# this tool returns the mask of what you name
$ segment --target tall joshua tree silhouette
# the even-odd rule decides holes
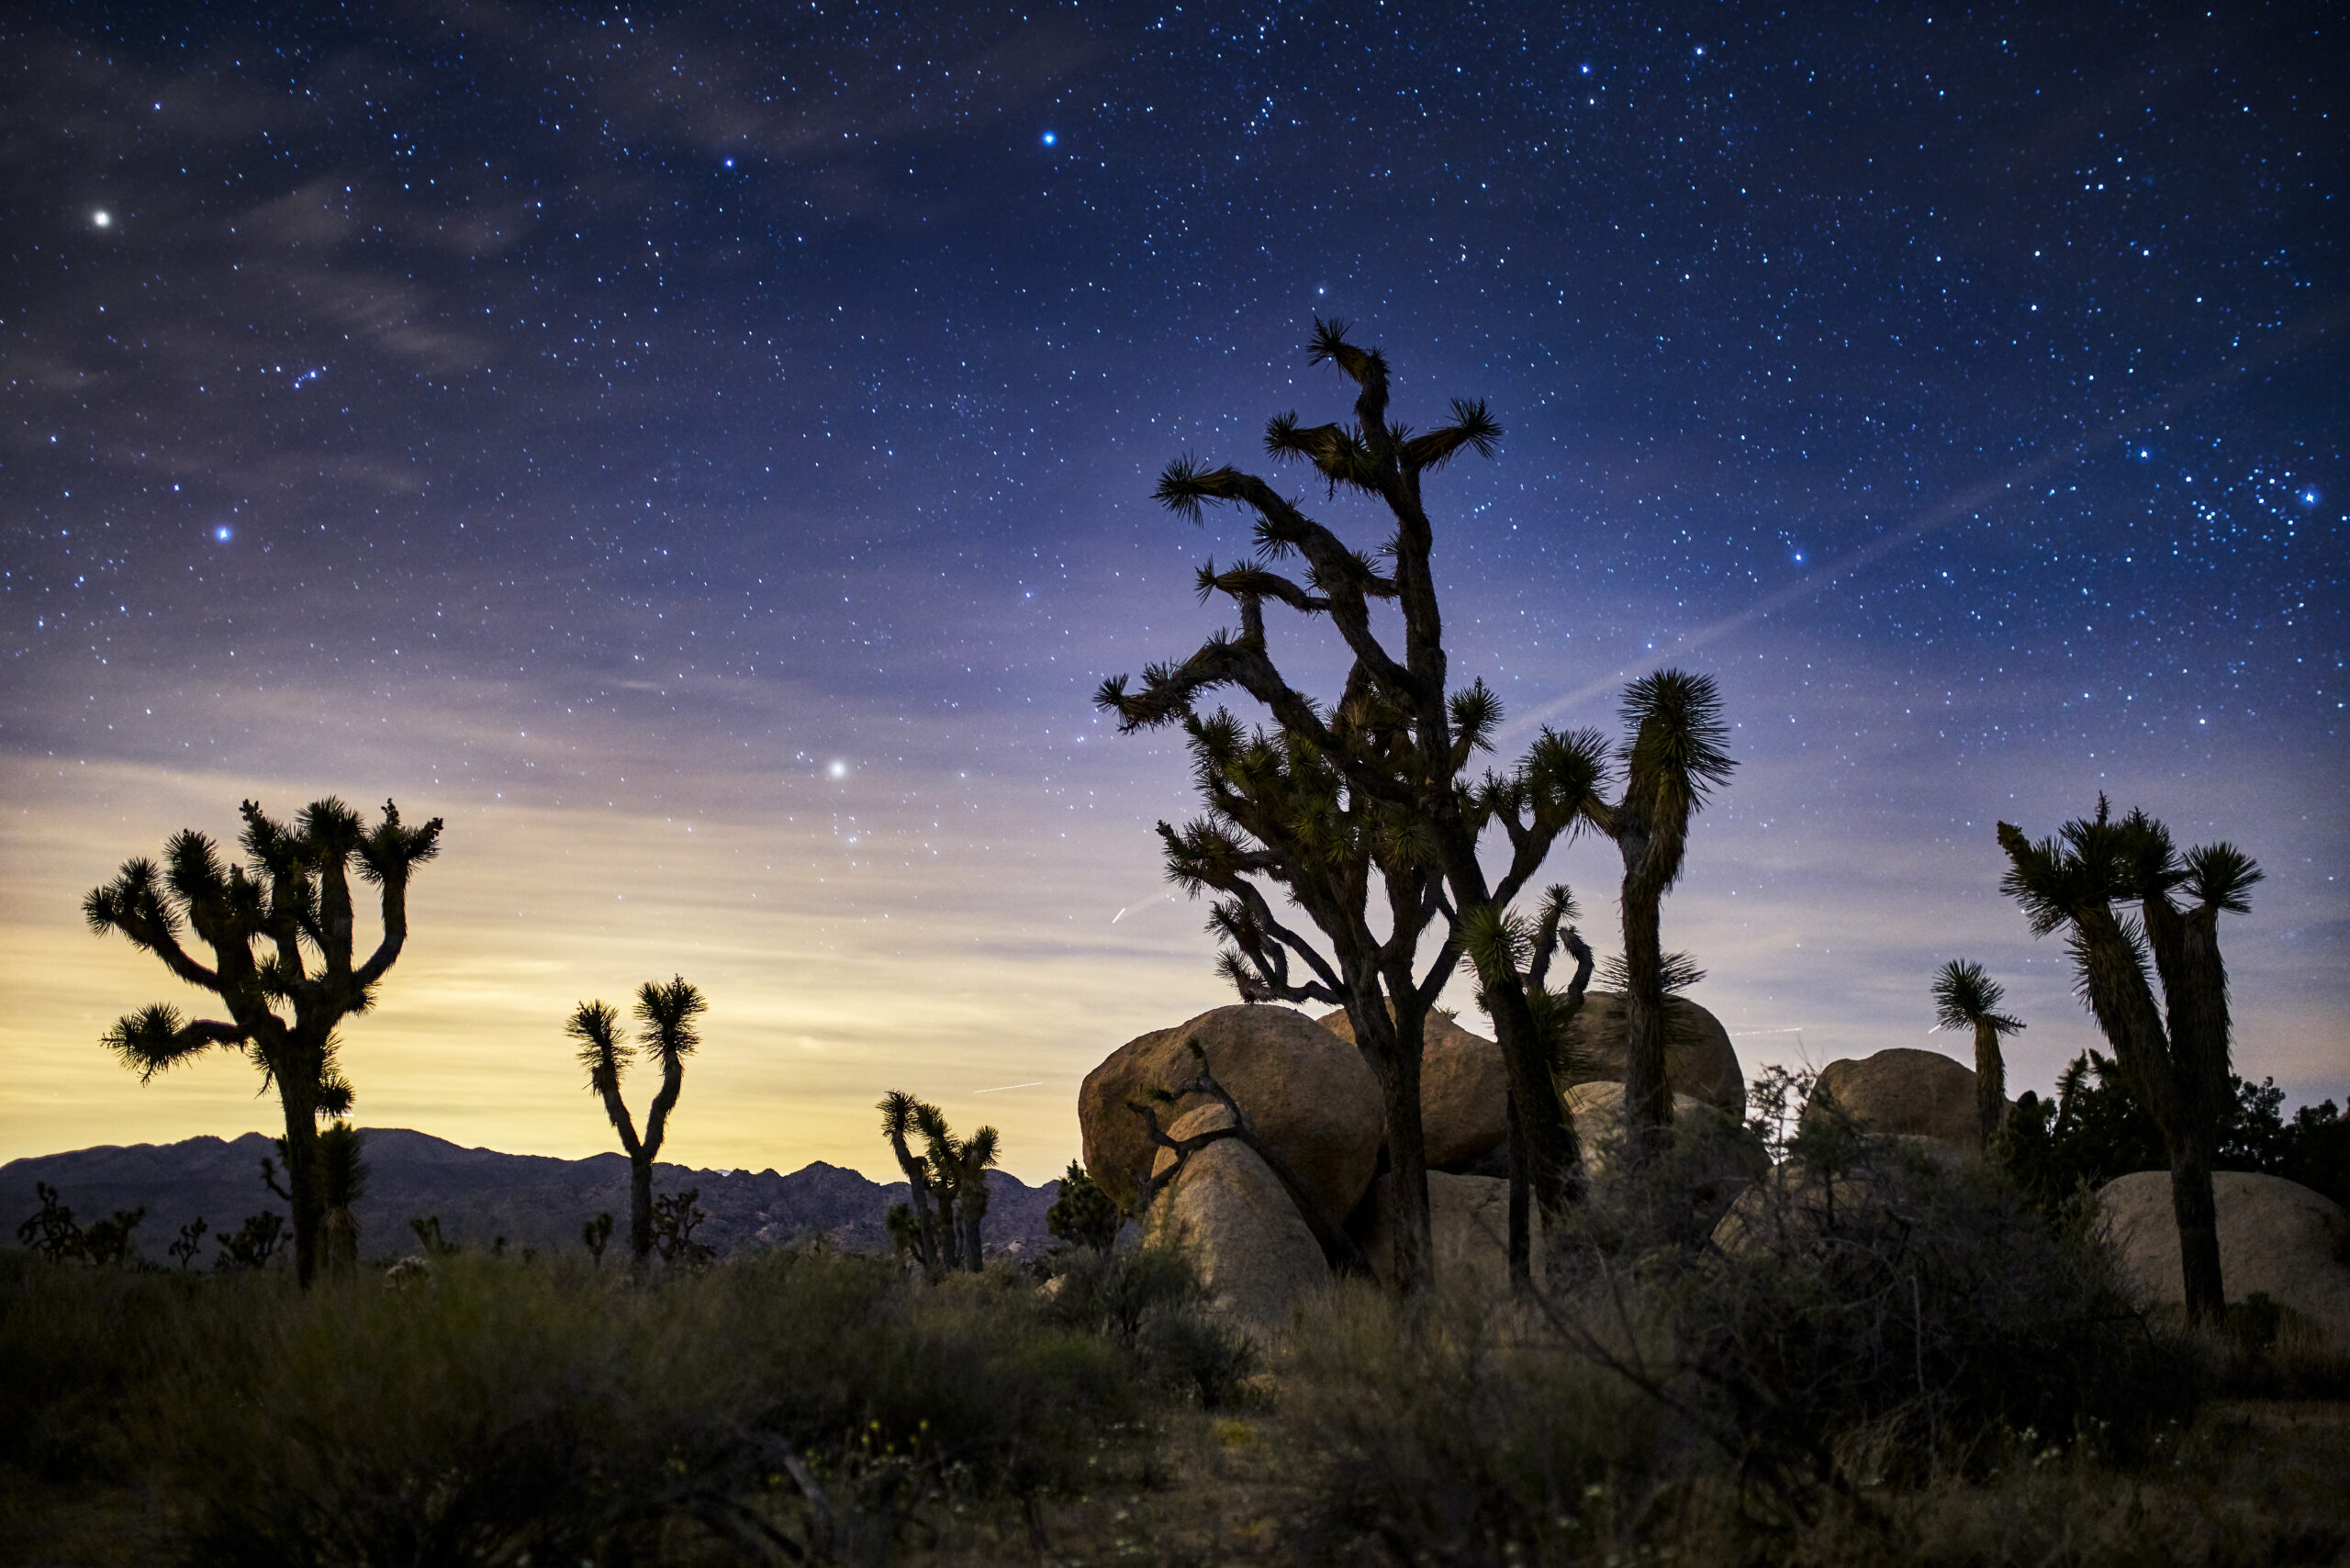
[[[630,1243],[632,1267],[641,1271],[647,1266],[655,1240],[653,1169],[682,1089],[683,1058],[696,1049],[700,1040],[693,1021],[708,1008],[699,991],[679,976],[666,984],[648,980],[640,988],[634,1015],[645,1031],[641,1041],[632,1045],[621,1032],[617,1011],[599,1000],[579,1003],[565,1025],[565,1033],[580,1043],[578,1055],[631,1164]],[[649,1108],[644,1133],[641,1138],[621,1092],[621,1081],[641,1047],[650,1052],[661,1066],[662,1082]]]
[[[1460,953],[1460,920],[1472,911],[1506,908],[1575,817],[1600,758],[1546,729],[1509,774],[1468,778],[1472,757],[1491,746],[1502,704],[1481,681],[1451,689],[1421,479],[1466,450],[1491,456],[1502,431],[1483,402],[1453,401],[1449,420],[1418,435],[1388,420],[1389,370],[1382,353],[1349,343],[1344,323],[1316,321],[1308,363],[1332,364],[1357,386],[1352,422],[1305,427],[1292,412],[1270,420],[1263,443],[1271,458],[1310,462],[1334,498],[1341,489],[1382,505],[1393,528],[1373,555],[1351,547],[1257,476],[1182,457],[1165,469],[1156,493],[1162,505],[1196,522],[1207,504],[1237,504],[1255,515],[1253,560],[1219,571],[1211,561],[1196,578],[1202,598],[1221,593],[1237,610],[1239,630],[1217,632],[1183,663],[1148,666],[1137,692],[1122,675],[1104,681],[1095,699],[1127,732],[1172,723],[1186,730],[1207,815],[1181,830],[1160,823],[1170,875],[1182,886],[1223,894],[1211,922],[1232,946],[1222,965],[1249,1000],[1315,1001],[1342,1005],[1382,1090],[1398,1204],[1394,1277],[1408,1291],[1427,1280],[1429,1247],[1419,1087],[1424,1021]],[[1480,974],[1506,1064],[1519,1151],[1545,1214],[1560,1210],[1580,1186],[1578,1148],[1551,1080],[1522,975],[1507,967]],[[1333,625],[1353,660],[1335,704],[1320,704],[1290,683],[1270,655],[1263,609],[1269,600]],[[1203,697],[1231,686],[1269,711],[1273,730],[1248,732],[1227,711],[1202,712]],[[1330,946],[1328,956],[1279,919],[1268,888],[1303,909]],[[1480,838],[1497,826],[1508,836],[1507,868],[1496,880],[1479,858]],[[1372,630],[1372,604],[1392,605],[1404,622],[1400,657]],[[1445,923],[1444,951],[1425,971],[1415,965],[1419,940],[1438,918]],[[1374,870],[1383,934],[1369,920]],[[1291,559],[1304,563],[1299,577],[1275,569]]]
[[[2178,852],[2166,827],[2140,810],[2115,823],[2102,793],[2094,818],[2067,821],[2053,836],[2035,842],[2004,821],[1996,832],[2010,863],[2001,887],[2024,909],[2035,935],[2065,928],[2082,997],[2112,1047],[2124,1083],[2159,1127],[2169,1153],[2174,1212],[2181,1238],[2184,1303],[2190,1324],[2217,1323],[2226,1310],[2211,1175],[2221,1118],[2232,1103],[2227,978],[2217,938],[2217,914],[2249,911],[2245,894],[2264,875],[2243,851],[2225,841]],[[2147,974],[2150,959],[2165,1000],[2158,1009]],[[2135,918],[2115,906],[2135,903]]]
[[[1938,972],[1931,985],[1940,1027],[1970,1030],[1975,1047],[1980,1148],[1988,1154],[2006,1111],[2004,1060],[2000,1042],[2003,1036],[2023,1030],[2023,1023],[1997,1011],[2004,998],[2004,989],[1977,963],[1953,958]]]
[[[1625,770],[1625,791],[1612,806],[1590,793],[1582,803],[1583,816],[1617,845],[1623,865],[1620,897],[1626,1010],[1624,1099],[1628,1148],[1638,1157],[1652,1157],[1673,1118],[1672,1093],[1666,1075],[1668,964],[1661,941],[1661,902],[1683,873],[1690,823],[1710,793],[1737,766],[1722,747],[1728,734],[1714,678],[1668,668],[1644,677],[1628,688],[1619,712],[1631,732],[1617,752]]]
[[[912,1249],[924,1271],[935,1274],[942,1266],[946,1255],[942,1227],[933,1192],[928,1160],[913,1152],[908,1138],[916,1132],[915,1116],[923,1103],[906,1092],[891,1091],[875,1107],[882,1114],[882,1133],[910,1185],[910,1213],[913,1219]]]
[[[213,839],[191,829],[169,839],[162,866],[141,857],[126,861],[115,880],[88,893],[83,908],[93,931],[118,932],[160,958],[176,978],[217,995],[229,1018],[185,1020],[175,1007],[161,1002],[120,1018],[102,1041],[144,1081],[216,1044],[245,1051],[277,1092],[285,1125],[284,1145],[298,1280],[306,1289],[317,1272],[327,1202],[319,1155],[320,1120],[347,1114],[352,1092],[340,1068],[339,1024],[368,1009],[408,939],[406,894],[414,868],[438,853],[442,819],[408,828],[389,801],[373,829],[340,800],[312,801],[288,827],[273,820],[252,801],[241,802],[243,864],[225,861]],[[354,963],[355,912],[349,878],[353,868],[380,890],[380,936],[373,954]],[[208,967],[182,946],[188,930],[212,950]]]

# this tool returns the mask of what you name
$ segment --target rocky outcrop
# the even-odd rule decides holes
[[[2260,1293],[2327,1334],[2338,1344],[2350,1347],[2350,1215],[2324,1195],[2278,1177],[2223,1170],[2213,1175],[2223,1285],[2231,1305]],[[2130,1285],[2148,1304],[2184,1307],[2181,1252],[2167,1170],[2125,1175],[2101,1188],[2097,1200]]]
[[[1844,1112],[1874,1133],[1929,1138],[1972,1152],[1980,1151],[1975,1072],[1942,1053],[1895,1047],[1859,1059],[1838,1059],[1821,1070],[1813,1092],[1814,1100],[1830,1094]]]
[[[1146,1239],[1186,1248],[1209,1294],[1211,1308],[1245,1332],[1262,1338],[1284,1329],[1299,1300],[1330,1278],[1322,1250],[1277,1178],[1258,1155],[1237,1138],[1225,1138],[1192,1152],[1169,1187],[1152,1204],[1147,1220]],[[1221,1107],[1208,1106],[1201,1115],[1222,1116]],[[1201,1121],[1186,1131],[1204,1130]]]
[[[1713,1014],[1683,996],[1667,998],[1667,1080],[1673,1092],[1710,1104],[1735,1118],[1744,1116],[1746,1090],[1743,1071],[1726,1030]],[[1580,1064],[1561,1076],[1561,1082],[1570,1086],[1595,1081],[1621,1081],[1624,1076],[1625,999],[1618,993],[1592,990],[1578,1018]]]
[[[1562,1101],[1572,1119],[1587,1172],[1595,1178],[1606,1175],[1617,1162],[1622,1146],[1624,1090],[1621,1082],[1595,1081],[1577,1084],[1565,1091]],[[1675,1146],[1718,1148],[1718,1160],[1725,1165],[1724,1175],[1751,1179],[1768,1169],[1768,1158],[1758,1143],[1744,1136],[1740,1126],[1713,1105],[1677,1092],[1673,1097]]]
[[[1085,1165],[1094,1181],[1123,1207],[1137,1196],[1136,1173],[1151,1168],[1158,1152],[1128,1103],[1145,1101],[1153,1088],[1173,1088],[1197,1075],[1186,1041],[1197,1039],[1214,1077],[1247,1114],[1257,1133],[1337,1215],[1349,1213],[1370,1183],[1382,1138],[1382,1111],[1378,1083],[1356,1049],[1297,1012],[1276,1006],[1231,1005],[1211,1011],[1173,1028],[1145,1034],[1112,1054],[1085,1079],[1078,1099]],[[1158,1112],[1162,1127],[1210,1100],[1192,1094]]]
[[[1441,1285],[1462,1280],[1483,1289],[1499,1290],[1507,1284],[1508,1183],[1505,1179],[1431,1171],[1427,1176],[1434,1277]],[[1382,1176],[1373,1185],[1374,1215],[1365,1250],[1382,1282],[1392,1282],[1393,1189],[1394,1176]],[[1541,1268],[1539,1215],[1535,1216],[1535,1267]]]
[[[1498,1044],[1465,1029],[1450,1017],[1431,1014],[1423,1031],[1422,1113],[1427,1163],[1433,1169],[1468,1164],[1501,1146],[1508,1137],[1506,1069]],[[1322,1017],[1319,1024],[1351,1044],[1356,1036],[1346,1013],[1338,1009]]]

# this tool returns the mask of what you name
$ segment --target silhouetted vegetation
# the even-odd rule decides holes
[[[1661,1157],[1673,1118],[1672,1092],[1666,1075],[1670,961],[1661,939],[1661,901],[1682,876],[1691,823],[1715,788],[1725,782],[1737,766],[1723,747],[1729,733],[1714,678],[1667,668],[1637,680],[1626,690],[1619,714],[1631,732],[1617,754],[1625,769],[1623,795],[1611,805],[1598,796],[1598,777],[1576,806],[1581,817],[1615,843],[1621,859],[1622,990],[1626,1006],[1624,1089],[1629,1154],[1641,1160]]]
[[[2113,1060],[2092,1050],[2077,1058],[2061,1073],[2053,1099],[2029,1092],[2019,1100],[1998,1146],[1999,1158],[2017,1184],[2037,1206],[2053,1214],[2123,1174],[2166,1168],[2168,1156],[2160,1128],[2130,1091]],[[2218,1122],[2214,1170],[2262,1172],[2290,1180],[2350,1206],[2350,1124],[2332,1100],[2298,1107],[2288,1120],[2283,1113],[2284,1093],[2270,1079],[2255,1084],[2231,1074],[2229,1104]]]
[[[115,880],[90,892],[83,908],[93,931],[119,933],[160,958],[176,979],[218,996],[229,1018],[185,1020],[175,1007],[161,1002],[121,1017],[103,1042],[144,1081],[217,1045],[246,1052],[280,1099],[297,1275],[306,1286],[315,1272],[326,1204],[319,1161],[319,1121],[349,1113],[352,1090],[341,1070],[338,1025],[366,1009],[406,943],[406,890],[415,868],[437,854],[442,821],[408,829],[388,800],[375,829],[340,801],[327,797],[303,809],[290,828],[272,821],[253,801],[242,801],[244,864],[226,863],[209,836],[185,830],[167,842],[162,866],[140,857],[125,862]],[[349,878],[353,868],[380,890],[381,936],[373,955],[354,964],[355,922]],[[192,931],[213,953],[209,968],[182,946],[182,934]]]
[[[1475,974],[1506,971],[1518,977],[1537,1037],[1544,1047],[1548,1070],[1554,1081],[1580,1063],[1580,1021],[1593,971],[1595,954],[1579,931],[1580,911],[1566,883],[1548,887],[1538,916],[1530,919],[1513,912],[1486,905],[1463,922],[1463,951]],[[1523,1294],[1531,1285],[1531,1187],[1528,1163],[1512,1143],[1509,1159],[1508,1262],[1513,1289]],[[1572,973],[1564,990],[1553,990],[1548,981],[1553,956],[1563,950],[1575,960]],[[1481,980],[1475,994],[1479,1008],[1487,1007],[1486,991]]]
[[[1974,1043],[1979,1147],[1987,1152],[1992,1148],[2007,1112],[2004,1060],[2000,1041],[2003,1036],[2023,1030],[2023,1023],[1997,1011],[2004,997],[2004,988],[1975,962],[1953,959],[1938,973],[1931,987],[1939,1027],[1968,1030]]]
[[[247,1216],[236,1230],[217,1236],[216,1271],[264,1269],[277,1251],[286,1227],[284,1216],[273,1211],[265,1211]]]
[[[683,1061],[700,1043],[694,1021],[708,1006],[697,989],[678,976],[666,984],[648,980],[640,989],[634,1014],[645,1032],[641,1041],[632,1043],[621,1030],[617,1011],[600,1000],[578,1003],[565,1030],[579,1046],[578,1056],[631,1163],[630,1244],[632,1267],[640,1272],[646,1267],[656,1242],[653,1170],[682,1089]],[[649,1051],[660,1066],[662,1076],[641,1138],[621,1092],[622,1080],[640,1048]]]
[[[665,1263],[680,1266],[699,1266],[710,1262],[715,1255],[712,1249],[693,1239],[693,1231],[709,1217],[698,1207],[699,1188],[688,1188],[679,1193],[661,1195],[655,1200],[654,1246]]]
[[[897,1250],[916,1260],[930,1275],[955,1271],[978,1272],[983,1268],[984,1222],[989,1204],[987,1171],[998,1162],[1000,1135],[992,1126],[981,1126],[967,1139],[957,1138],[937,1107],[904,1092],[890,1092],[878,1103],[885,1139],[908,1179],[912,1196],[909,1204],[892,1206],[886,1222]],[[909,1142],[910,1134],[922,1137],[924,1151],[917,1157]]]
[[[2101,794],[2094,818],[2069,821],[2052,837],[2034,843],[2004,821],[1998,825],[1998,840],[2010,861],[2002,889],[2023,906],[2036,935],[2065,928],[2084,999],[2113,1048],[2120,1071],[2164,1136],[2181,1241],[2186,1307],[2190,1323],[2218,1323],[2226,1310],[2211,1175],[2220,1123],[2229,1103],[2231,1028],[2226,972],[2216,935],[2219,913],[2248,911],[2245,894],[2264,875],[2244,853],[2225,842],[2177,851],[2165,824],[2136,810],[2117,823]],[[2150,963],[2165,999],[2157,1009],[2148,974]],[[2134,919],[2115,908],[2117,904],[2135,905]]]
[[[1219,571],[1211,561],[1197,575],[1200,596],[1224,595],[1240,617],[1238,631],[1218,631],[1183,663],[1148,666],[1137,692],[1123,675],[1105,681],[1095,697],[1126,732],[1173,723],[1186,731],[1205,815],[1181,828],[1158,824],[1170,876],[1188,890],[1219,893],[1210,925],[1229,942],[1221,964],[1245,998],[1341,1005],[1382,1089],[1394,1205],[1393,1277],[1407,1294],[1430,1280],[1430,1236],[1419,1082],[1426,1021],[1461,952],[1460,921],[1484,910],[1506,910],[1572,826],[1598,765],[1587,748],[1546,729],[1508,774],[1469,775],[1471,759],[1491,745],[1503,706],[1483,679],[1450,688],[1422,480],[1466,451],[1491,457],[1502,431],[1483,403],[1454,399],[1448,420],[1419,434],[1389,420],[1389,368],[1382,352],[1348,342],[1344,323],[1316,321],[1307,360],[1333,365],[1357,387],[1352,421],[1305,427],[1292,411],[1268,422],[1263,447],[1275,460],[1309,462],[1334,498],[1342,490],[1382,506],[1393,531],[1373,553],[1354,549],[1257,476],[1182,457],[1164,470],[1156,498],[1195,521],[1208,504],[1237,504],[1255,514],[1255,558]],[[1581,1181],[1573,1128],[1552,1090],[1544,1048],[1516,972],[1483,975],[1507,1070],[1515,1133],[1511,1146],[1547,1215],[1558,1213]],[[1267,601],[1331,622],[1352,657],[1338,697],[1320,703],[1291,685],[1271,655],[1264,616]],[[1227,711],[1202,711],[1201,700],[1225,687],[1241,690],[1270,713],[1275,728],[1248,730]],[[1497,829],[1510,846],[1501,877],[1491,878],[1479,856],[1480,838]],[[1373,631],[1374,604],[1401,612],[1401,656]],[[1282,920],[1282,900],[1304,911],[1329,946],[1327,956]],[[1416,968],[1420,938],[1441,921],[1442,947],[1424,971]],[[1304,568],[1295,578],[1275,569],[1293,559]]]
[[[608,1212],[602,1212],[582,1225],[582,1239],[595,1264],[599,1267],[613,1231],[613,1216]]]
[[[84,1228],[75,1221],[73,1211],[61,1203],[56,1190],[44,1182],[35,1182],[39,1209],[17,1226],[17,1241],[50,1262],[79,1261],[100,1266],[122,1262],[132,1255],[132,1233],[145,1216],[145,1208],[118,1212]]]
[[[1061,1181],[1060,1190],[1046,1215],[1047,1233],[1072,1247],[1088,1247],[1098,1252],[1108,1252],[1124,1220],[1113,1201],[1092,1180],[1080,1163],[1072,1159]]]

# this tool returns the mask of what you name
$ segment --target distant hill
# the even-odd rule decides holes
[[[615,1247],[625,1252],[628,1162],[617,1152],[574,1160],[470,1148],[406,1128],[364,1129],[369,1184],[357,1211],[363,1257],[394,1257],[415,1250],[410,1218],[438,1215],[445,1238],[470,1247],[487,1247],[502,1235],[510,1249],[579,1249],[582,1222],[605,1210],[616,1217]],[[210,1226],[199,1261],[210,1262],[214,1237],[262,1210],[285,1211],[260,1180],[260,1160],[274,1152],[271,1139],[252,1132],[230,1141],[207,1136],[164,1145],[103,1146],[0,1164],[0,1246],[14,1243],[17,1226],[38,1208],[35,1182],[50,1183],[82,1224],[142,1205],[149,1212],[134,1235],[141,1256],[159,1263],[181,1226],[200,1215]],[[697,1187],[708,1220],[695,1235],[723,1256],[771,1246],[805,1244],[822,1237],[843,1250],[887,1251],[886,1211],[909,1196],[907,1183],[878,1184],[857,1172],[817,1161],[790,1175],[655,1165],[656,1194]],[[1033,1189],[1005,1172],[991,1172],[987,1250],[1035,1252],[1049,1246],[1044,1215],[1059,1193],[1058,1181]]]

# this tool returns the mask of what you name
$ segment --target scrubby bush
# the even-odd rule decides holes
[[[1597,1182],[1570,1225],[1547,1234],[1548,1282],[1523,1305],[1445,1294],[1399,1308],[1340,1289],[1298,1335],[1281,1368],[1280,1407],[1295,1446],[1302,1554],[1326,1559],[1470,1564],[1580,1561],[1592,1553],[1699,1551],[1810,1529],[1850,1497],[1896,1494],[1993,1472],[2020,1447],[2133,1463],[2194,1407],[2197,1367],[2144,1323],[2118,1288],[2113,1262],[2093,1227],[2035,1214],[1995,1170],[1868,1133],[1829,1109],[1797,1125],[1763,1106],[1753,1132],[1785,1156],[1708,1233],[1692,1234],[1694,1166],[1619,1167]]]
[[[901,1273],[878,1259],[777,1254],[637,1286],[593,1269],[460,1253],[437,1256],[409,1289],[371,1281],[303,1298],[282,1271],[109,1276],[59,1271],[17,1254],[5,1264],[0,1377],[20,1414],[0,1439],[0,1468],[33,1484],[104,1484],[140,1493],[141,1518],[169,1519],[173,1552],[209,1563],[497,1562],[875,1558],[950,1501],[1020,1502],[1085,1486],[1105,1438],[1135,1429],[1141,1382],[1134,1357],[1113,1340],[1050,1321],[1029,1287],[1008,1277],[956,1279],[954,1288],[910,1293]]]
[[[1126,1351],[1146,1379],[1195,1399],[1203,1408],[1215,1409],[1239,1401],[1261,1361],[1256,1346],[1245,1335],[1205,1313],[1205,1295],[1191,1258],[1178,1247],[1149,1246],[1112,1252],[1075,1249],[1059,1255],[1059,1270],[1047,1288],[1047,1311],[1054,1323],[1110,1341]]]
[[[1632,1544],[1663,1515],[1675,1481],[1690,1476],[1690,1444],[1667,1407],[1547,1325],[1472,1295],[1440,1287],[1435,1297],[1400,1303],[1357,1281],[1336,1285],[1281,1366],[1285,1477],[1302,1495],[1285,1544],[1300,1558],[1315,1562],[1464,1565],[1576,1561]]]

